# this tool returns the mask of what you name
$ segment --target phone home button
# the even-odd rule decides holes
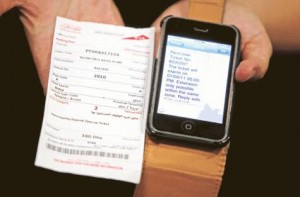
[[[195,123],[191,121],[184,121],[183,123],[182,121],[181,127],[182,131],[186,132],[187,133],[192,133],[194,131],[195,127]]]

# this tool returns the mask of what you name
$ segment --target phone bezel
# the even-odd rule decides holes
[[[150,133],[159,136],[203,143],[207,144],[224,145],[229,139],[230,116],[231,112],[234,89],[234,71],[238,62],[239,54],[239,41],[240,39],[239,32],[235,27],[203,22],[187,19],[175,17],[167,17],[162,24],[162,29],[157,61],[155,66],[153,86],[149,118],[148,124]],[[226,99],[224,105],[224,111],[223,124],[214,123],[198,120],[168,115],[158,114],[157,109],[164,61],[167,37],[168,35],[183,36],[181,37],[191,38],[208,41],[229,44],[232,46],[232,52],[230,60],[230,66],[228,74],[226,93]],[[181,127],[184,121],[191,121],[197,129],[197,134],[192,133],[182,132]],[[221,128],[222,134],[220,131]]]

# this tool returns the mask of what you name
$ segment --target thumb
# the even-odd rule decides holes
[[[0,16],[11,9],[17,7],[22,7],[23,2],[24,3],[23,1],[9,0],[1,0],[0,3]]]

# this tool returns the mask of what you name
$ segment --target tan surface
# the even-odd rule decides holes
[[[192,197],[194,196],[217,197],[221,183],[224,170],[228,145],[220,149],[211,149],[194,147],[167,141],[166,140],[157,142],[152,141],[148,136],[146,140],[143,171],[140,184],[136,186],[134,196],[139,197],[161,197],[170,196],[174,197],[179,196]],[[224,0],[190,0],[189,18],[214,22],[219,22],[222,20]]]

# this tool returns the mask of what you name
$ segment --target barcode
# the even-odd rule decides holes
[[[72,155],[77,155],[92,156],[103,157],[112,158],[123,159],[128,160],[129,158],[129,154],[114,153],[108,152],[99,151],[87,150],[82,150],[66,148],[47,143],[45,147],[53,151],[55,151],[61,153]]]

